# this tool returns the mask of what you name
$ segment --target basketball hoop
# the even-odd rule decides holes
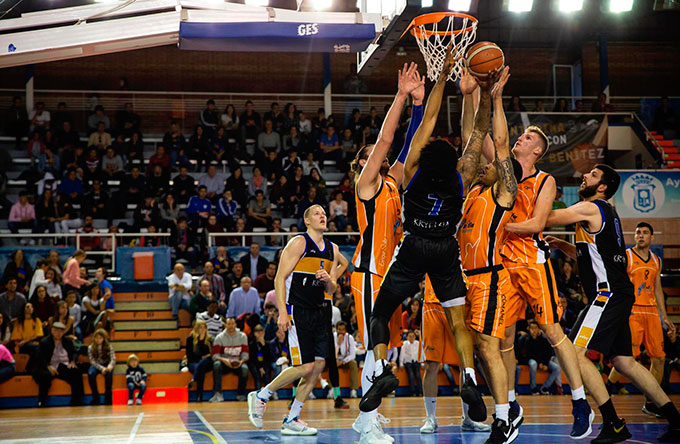
[[[426,62],[428,78],[432,81],[437,81],[445,63],[448,45],[452,44],[452,52],[455,61],[454,66],[447,79],[454,81],[460,78],[464,65],[466,49],[475,40],[478,21],[475,17],[467,14],[455,12],[435,12],[421,15],[415,18],[404,33],[409,31],[415,37],[421,52]]]

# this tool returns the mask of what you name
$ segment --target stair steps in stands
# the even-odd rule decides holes
[[[156,330],[143,330],[139,331],[135,330],[123,331],[115,331],[112,336],[116,340],[141,340],[164,339],[179,339],[184,341],[191,331],[191,328],[178,328],[180,329]]]
[[[654,142],[661,151],[665,164],[667,168],[680,168],[680,153],[678,153],[678,147],[675,146],[673,140],[666,140],[663,135],[659,134],[655,131],[649,131],[648,138]]]
[[[143,367],[148,374],[169,373],[175,372],[179,370],[179,361],[163,361],[161,362],[144,362]],[[114,371],[114,374],[124,374],[127,368],[127,364],[125,360],[124,361],[116,363]]]
[[[116,303],[126,301],[168,301],[168,295],[167,291],[165,292],[127,292],[115,293],[115,297]]]
[[[113,347],[116,352],[130,352],[139,353],[147,351],[176,351],[180,349],[180,339],[168,339],[166,340],[143,340],[121,341],[113,341]]]
[[[137,321],[114,321],[114,327],[116,331],[152,330],[158,330],[177,329],[177,321],[173,320],[139,320]]]

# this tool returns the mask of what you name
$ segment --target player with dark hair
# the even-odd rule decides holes
[[[387,345],[390,339],[389,320],[405,298],[414,295],[426,272],[445,311],[449,329],[462,332],[456,339],[456,346],[465,374],[462,381],[461,397],[470,405],[469,414],[474,421],[486,420],[486,407],[473,379],[473,348],[470,333],[464,328],[455,328],[465,325],[465,299],[466,289],[460,264],[458,245],[455,235],[463,204],[464,177],[473,176],[477,171],[470,158],[479,155],[484,131],[468,144],[464,158],[458,161],[455,149],[445,140],[429,141],[437,120],[447,76],[453,67],[453,57],[449,54],[443,70],[428,99],[424,119],[414,136],[404,168],[404,181],[407,185],[404,194],[404,223],[405,235],[397,250],[380,289],[371,314],[370,340],[373,346],[376,364],[373,375],[373,385],[363,396],[359,406],[362,411],[370,411],[378,407],[383,397],[398,387],[398,381],[387,361]]]
[[[661,275],[662,265],[661,258],[654,253],[649,248],[654,239],[654,229],[648,222],[639,222],[636,227],[634,237],[635,245],[626,250],[628,264],[627,271],[635,292],[635,300],[629,321],[632,339],[633,356],[637,358],[640,354],[640,346],[643,345],[647,355],[651,361],[650,372],[659,384],[663,379],[665,359],[663,325],[670,332],[675,330],[675,324],[668,318],[663,290],[661,283]],[[648,399],[642,409],[643,413],[660,418],[662,414],[656,405]],[[621,374],[612,368],[607,385],[609,389],[617,384]],[[660,314],[664,325],[658,318]]]
[[[618,416],[599,372],[594,365],[586,356],[588,349],[598,351],[610,359],[617,371],[632,381],[656,406],[669,423],[669,430],[657,438],[663,442],[680,442],[680,414],[649,371],[639,364],[632,356],[632,341],[629,319],[635,300],[634,289],[627,272],[628,265],[621,222],[615,210],[607,201],[614,195],[620,184],[620,175],[608,165],[598,164],[584,176],[578,192],[583,201],[565,209],[552,210],[548,218],[546,226],[576,224],[575,245],[551,236],[545,237],[550,247],[559,249],[568,256],[577,259],[584,291],[591,302],[580,314],[569,336],[575,345],[582,377],[586,387],[597,403],[604,422],[598,437],[591,442],[595,444],[622,442],[631,437],[624,420]]]

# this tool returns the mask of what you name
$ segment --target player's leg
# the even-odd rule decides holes
[[[511,289],[506,296],[505,325],[505,337],[501,339],[500,350],[503,361],[508,377],[508,398],[510,406],[510,419],[517,428],[523,423],[523,415],[524,411],[522,407],[516,399],[515,389],[517,378],[517,361],[514,346],[516,335],[516,325],[517,321],[525,319],[526,305],[522,290],[521,274],[514,272],[519,269],[518,265],[508,261],[504,265],[510,277]]]
[[[437,432],[438,428],[436,417],[436,411],[438,388],[438,376],[440,365],[440,362],[426,361],[425,366],[425,370],[423,380],[423,396],[426,412],[425,424],[420,429],[420,433],[428,434]]]
[[[310,427],[303,421],[298,418],[304,403],[311,392],[325,366],[325,357],[321,356],[317,356],[314,363],[312,363],[312,369],[309,375],[304,377],[298,386],[296,397],[291,406],[287,416],[283,421],[281,429],[282,435],[290,435],[305,436],[317,434],[317,429]]]

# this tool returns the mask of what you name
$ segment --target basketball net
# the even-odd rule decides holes
[[[461,77],[465,61],[465,54],[468,47],[476,38],[477,19],[467,14],[450,12],[448,13],[436,13],[426,14],[415,18],[411,25],[410,33],[415,37],[426,64],[428,78],[432,81],[437,81],[443,69],[447,55],[447,48],[452,45],[452,54],[454,58],[454,66],[446,80],[455,81]]]

